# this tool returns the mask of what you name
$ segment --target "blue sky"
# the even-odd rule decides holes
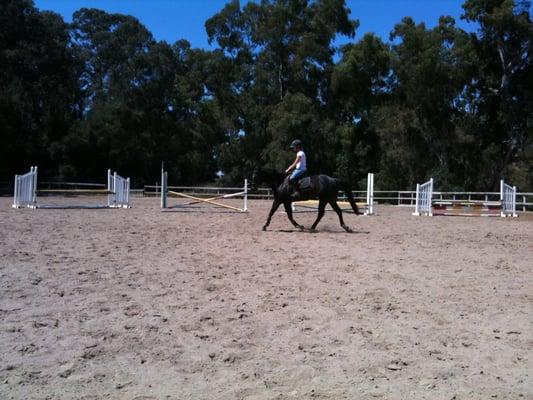
[[[49,10],[57,12],[63,16],[66,21],[71,21],[73,12],[81,8],[98,8],[110,13],[121,13],[135,16],[149,29],[157,40],[164,40],[172,44],[179,39],[186,39],[195,47],[209,48],[204,26],[204,22],[220,10],[228,2],[223,0],[68,0],[35,0],[35,5],[41,10]],[[351,11],[351,17],[359,19],[360,25],[356,36],[356,40],[360,39],[366,32],[373,32],[385,40],[388,40],[389,34],[396,23],[400,22],[403,17],[410,16],[418,23],[423,22],[430,28],[436,25],[440,15],[450,15],[454,17],[458,25],[464,29],[473,30],[465,22],[460,20],[464,0],[347,0],[346,2]],[[247,1],[241,0],[241,6]],[[341,39],[338,44],[346,41]]]

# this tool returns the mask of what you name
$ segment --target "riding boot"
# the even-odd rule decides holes
[[[294,193],[292,193],[290,197],[291,199],[291,201],[299,201],[300,199],[300,192],[296,189]]]
[[[292,195],[293,190],[296,191],[296,187],[294,183],[293,183],[291,179],[288,179],[288,192],[289,196],[293,196]]]

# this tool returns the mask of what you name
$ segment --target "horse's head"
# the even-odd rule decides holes
[[[257,186],[264,182],[264,178],[262,170],[260,167],[256,167],[253,172],[251,181],[250,186],[250,190],[255,191],[257,191]]]
[[[276,187],[283,182],[285,178],[285,174],[270,168],[256,167],[253,172],[251,186],[252,190],[256,190],[258,185],[264,183],[271,187]]]

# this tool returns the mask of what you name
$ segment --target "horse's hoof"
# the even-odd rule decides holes
[[[305,227],[301,225],[297,225],[297,229],[298,227],[301,231],[305,230]]]
[[[344,228],[346,232],[351,233],[354,231],[349,227],[347,226],[343,226],[343,228]]]
[[[262,228],[262,231],[266,231],[267,229],[266,225],[265,227],[264,225]]]

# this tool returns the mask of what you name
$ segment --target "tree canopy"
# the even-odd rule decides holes
[[[502,177],[525,190],[533,191],[533,29],[530,0],[465,0],[461,17],[478,27],[473,33],[459,28],[452,17],[442,15],[437,26],[431,29],[407,16],[392,27],[388,42],[370,33],[355,41],[359,21],[352,18],[344,0],[264,0],[241,5],[238,0],[232,0],[204,23],[213,50],[195,49],[184,39],[171,44],[156,40],[140,20],[130,16],[83,8],[74,13],[72,23],[66,23],[59,14],[38,10],[31,0],[4,0],[0,6],[0,181],[6,181],[35,164],[50,179],[100,180],[109,167],[131,177],[136,186],[157,181],[160,163],[164,160],[173,183],[196,184],[216,181],[220,184],[236,184],[249,175],[256,164],[283,169],[294,159],[288,144],[297,137],[303,140],[311,172],[332,174],[350,180],[354,186],[363,183],[368,171],[376,172],[376,186],[382,189],[412,189],[416,183],[434,176],[442,189],[496,190]],[[349,43],[339,48],[335,44],[340,35]]]

